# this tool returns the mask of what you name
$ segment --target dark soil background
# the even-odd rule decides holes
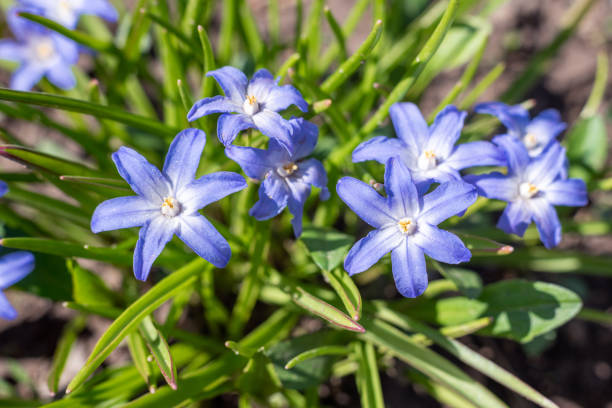
[[[563,408],[612,408],[612,328],[575,319],[546,340],[526,347],[510,341],[470,337],[462,341],[515,374],[552,399]],[[31,380],[30,384],[20,383],[18,390],[21,396],[27,398],[49,396],[46,384],[52,356],[63,326],[74,313],[58,304],[20,292],[8,291],[8,297],[19,312],[19,318],[12,322],[0,321],[0,378],[14,384],[20,375],[13,362],[17,361]],[[590,92],[594,77],[597,53],[605,49],[610,60],[612,45],[612,0],[600,0],[592,7],[575,34],[564,46],[546,74],[527,96],[536,102],[535,112],[550,107],[560,110],[563,119],[571,125],[576,119]],[[482,96],[481,101],[495,99],[508,87],[535,53],[550,42],[558,32],[563,14],[575,2],[571,0],[510,0],[492,15],[493,33],[477,76],[476,81],[499,61],[505,61],[507,69],[501,78]],[[410,368],[397,360],[385,370],[382,378],[385,401],[389,407],[439,407],[438,403],[427,394],[424,388],[409,381]],[[529,277],[570,285],[582,295],[586,306],[602,310],[610,310],[612,305],[612,280],[574,275],[534,275]],[[73,349],[61,384],[74,375],[83,364],[94,344],[109,324],[107,320],[93,317]],[[339,380],[335,379],[321,386],[319,391],[324,405],[354,407],[360,404],[353,378],[349,376]],[[461,74],[461,69],[441,74],[429,87],[419,104],[426,114],[433,109],[452,87]],[[599,255],[612,255],[612,236],[605,236],[589,238],[567,235],[561,245],[566,248],[576,248]],[[488,387],[512,408],[531,407],[531,403],[474,371],[467,368],[468,373]],[[15,123],[22,135],[30,131],[33,143],[48,137],[57,141],[57,137],[31,125]],[[353,2],[346,0],[329,0],[327,4],[340,22],[347,15]],[[283,31],[292,32],[294,1],[281,1],[281,11],[286,16],[281,21]],[[369,31],[370,19],[365,17],[350,42],[350,49],[354,49]],[[264,30],[266,18],[266,0],[248,0]],[[102,273],[106,281],[116,288],[120,278],[117,273],[92,263],[91,268]],[[612,135],[611,86],[607,87],[603,109],[608,119],[608,135]],[[119,349],[107,359],[110,364],[127,361],[126,349]],[[487,282],[498,280],[502,276],[500,271],[482,270],[483,280]],[[230,396],[216,401],[226,406],[234,406],[237,400]],[[597,199],[612,204],[612,196],[603,194]],[[588,217],[589,208],[579,211],[578,217]],[[0,77],[4,84],[8,75],[5,71]],[[508,269],[503,276],[511,276],[515,273]]]

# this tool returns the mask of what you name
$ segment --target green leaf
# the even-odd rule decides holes
[[[608,142],[605,121],[601,114],[597,114],[593,116],[579,119],[572,128],[567,137],[567,153],[571,164],[579,164],[597,173],[603,170],[606,163],[608,148]]]
[[[326,320],[335,326],[348,330],[358,332],[362,332],[364,331],[363,327],[344,313],[333,306],[314,296],[299,287],[297,287],[291,291],[292,299],[297,305]]]
[[[0,155],[14,161],[18,162],[36,170],[40,170],[59,175],[64,174],[78,176],[87,176],[92,177],[99,176],[100,173],[81,164],[64,159],[45,153],[39,152],[29,148],[15,145],[5,145],[0,147]]]
[[[164,378],[170,387],[175,390],[177,389],[176,378],[176,367],[174,363],[166,340],[153,322],[150,316],[146,316],[141,322],[139,328],[148,348],[153,356]]]
[[[168,126],[154,119],[132,114],[128,112],[124,109],[92,103],[87,101],[49,94],[44,93],[17,91],[2,88],[0,91],[0,100],[4,100],[34,105],[44,106],[73,112],[77,112],[91,115],[100,118],[113,120],[154,135],[172,137],[178,133],[179,129]]]
[[[350,350],[347,346],[335,346],[323,346],[311,349],[303,352],[294,357],[284,366],[288,370],[299,364],[312,358],[328,355],[345,355],[349,354]]]
[[[385,406],[383,398],[378,366],[374,346],[370,343],[369,342],[356,344],[356,353],[358,361],[358,369],[355,377],[357,384],[361,400],[361,406],[365,408],[376,408]]]
[[[455,234],[459,236],[466,246],[472,253],[473,256],[490,255],[508,255],[514,252],[514,248],[511,245],[503,244],[488,238],[466,233],[454,231]]]
[[[323,270],[330,271],[337,267],[343,260],[348,250],[355,240],[352,236],[331,229],[316,227],[304,227],[300,240],[305,246],[316,265]]]
[[[72,347],[78,335],[83,329],[86,323],[86,319],[82,316],[77,316],[68,323],[64,328],[55,350],[53,357],[53,360],[47,383],[49,389],[52,394],[56,394],[59,387],[59,382]]]
[[[322,331],[298,337],[289,340],[277,343],[267,350],[266,354],[273,363],[277,375],[284,387],[291,389],[303,390],[317,385],[325,381],[328,378],[332,365],[339,357],[329,354],[321,355],[304,360],[296,366],[290,369],[286,368],[289,363],[306,352],[315,348],[327,346],[336,342],[341,338],[338,332],[328,331]]]
[[[148,386],[151,393],[155,392],[156,388],[156,382],[154,365],[147,357],[149,354],[144,340],[139,332],[134,331],[128,335],[126,339],[129,351],[134,365]]]
[[[206,264],[203,259],[198,258],[166,277],[128,307],[111,325],[99,340],[87,361],[86,365],[80,370],[68,386],[67,392],[75,389],[82,384],[133,329],[148,315],[182,288],[193,283]]]
[[[532,282],[521,280],[510,280],[499,282],[486,286],[477,299],[470,299],[463,297],[456,297],[441,299],[431,302],[424,302],[414,305],[407,313],[444,326],[462,324],[476,319],[480,317],[490,316],[494,318],[493,324],[481,330],[480,334],[509,338],[522,342],[527,342],[537,336],[561,326],[577,314],[582,307],[582,303],[578,295],[567,289],[554,284],[542,282]]]
[[[451,281],[456,285],[460,292],[469,298],[476,298],[482,293],[482,281],[479,275],[471,270],[455,267],[442,267],[439,263],[434,261],[433,264],[443,277]]]

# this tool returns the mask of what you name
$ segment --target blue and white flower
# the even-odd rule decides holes
[[[246,182],[242,176],[232,172],[216,172],[194,179],[206,140],[204,132],[191,128],[179,133],[169,147],[162,173],[138,153],[130,148],[122,147],[112,156],[121,177],[125,179],[137,195],[112,199],[104,202],[97,207],[92,217],[91,228],[94,233],[132,227],[141,227],[134,255],[134,272],[137,279],[145,281],[154,261],[175,234],[196,253],[217,267],[225,267],[231,257],[231,250],[226,240],[198,210],[209,204],[246,187]]]
[[[40,15],[57,22],[68,28],[73,29],[75,28],[81,15],[95,15],[112,22],[116,21],[118,17],[118,13],[112,4],[107,0],[19,0],[20,4],[27,7],[31,7],[36,10],[35,14]]]
[[[438,261],[454,264],[468,261],[471,257],[471,253],[457,236],[449,232],[439,229],[437,225],[448,218],[466,210],[477,198],[476,189],[467,183],[455,180],[443,183],[430,193],[423,196],[419,193],[408,169],[402,161],[393,157],[386,164],[384,185],[387,196],[383,197],[367,184],[352,177],[345,177],[339,180],[337,186],[338,195],[359,217],[376,229],[360,240],[351,248],[344,262],[344,268],[351,275],[365,271],[386,254],[391,252],[392,271],[397,289],[403,296],[412,298],[421,295],[427,287],[428,283],[424,254]]]
[[[291,135],[291,125],[278,112],[288,108],[291,104],[295,105],[305,113],[308,109],[308,105],[298,90],[290,85],[279,86],[270,72],[265,69],[258,70],[249,81],[243,72],[231,66],[226,66],[205,74],[213,77],[224,91],[225,96],[217,96],[203,99],[195,103],[187,117],[189,121],[193,121],[206,115],[216,113],[223,113],[219,118],[217,131],[219,140],[226,146],[230,146],[240,131],[251,128],[256,128],[264,135],[276,140],[282,146],[288,150],[293,149]]]
[[[485,141],[479,141],[455,145],[460,136],[466,115],[455,107],[450,105],[444,108],[436,117],[432,125],[428,126],[417,106],[411,103],[397,103],[391,106],[389,113],[398,138],[390,138],[379,136],[362,143],[354,151],[352,157],[353,162],[360,162],[368,160],[375,160],[384,165],[391,157],[398,157],[410,171],[413,181],[418,185],[419,189],[426,189],[433,182],[439,183],[454,180],[461,180],[460,170],[474,166],[499,165],[504,165],[503,155],[492,143]]]
[[[535,222],[542,241],[546,248],[556,247],[561,242],[561,225],[554,206],[569,206],[578,207],[586,205],[588,201],[585,183],[579,179],[570,179],[566,177],[565,163],[566,159],[565,150],[559,143],[552,143],[536,158],[531,159],[525,146],[513,136],[501,135],[493,139],[503,149],[507,157],[508,167],[508,175],[496,172],[483,175],[466,175],[466,181],[474,184],[482,196],[509,202],[496,226],[506,232],[522,236],[531,222]]]
[[[21,251],[7,254],[0,258],[0,318],[11,320],[17,318],[17,313],[6,297],[1,291],[11,286],[20,281],[34,269],[35,261],[33,254]]]
[[[259,200],[250,211],[250,215],[259,220],[264,220],[277,216],[287,205],[293,217],[292,224],[296,238],[300,235],[302,230],[302,216],[304,204],[311,191],[311,185],[321,189],[320,198],[324,200],[330,196],[327,187],[327,175],[321,162],[313,158],[307,158],[315,148],[318,137],[318,130],[317,126],[300,118],[288,121],[292,128],[292,135],[293,141],[292,148],[289,152],[275,140],[271,139],[267,150],[232,145],[226,148],[226,155],[240,165],[247,176],[263,182],[259,190]]]
[[[479,104],[475,107],[475,112],[493,115],[498,118],[507,129],[507,134],[521,141],[525,146],[528,151],[530,157],[535,157],[541,154],[550,144],[555,142],[558,135],[566,129],[566,125],[561,119],[559,112],[554,109],[547,109],[531,120],[528,111],[519,105],[510,106],[500,102],[487,102]]]

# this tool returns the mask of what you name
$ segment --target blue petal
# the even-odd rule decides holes
[[[291,85],[287,85],[279,86],[275,85],[270,90],[267,98],[263,101],[265,108],[278,112],[287,108],[291,105],[295,105],[303,112],[308,112],[308,104],[304,99],[300,92],[296,88]]]
[[[104,19],[112,22],[117,21],[118,17],[117,11],[111,3],[107,0],[87,0],[83,5],[79,11],[83,14],[90,14],[95,15]]]
[[[351,177],[343,177],[337,182],[336,189],[339,197],[362,219],[370,225],[376,228],[380,227],[384,225],[397,222],[391,212],[388,201],[379,194],[369,185],[361,181]]]
[[[544,192],[544,196],[552,205],[580,207],[585,206],[588,202],[587,189],[584,181],[580,179],[569,179],[565,180],[558,180],[547,186]]]
[[[134,192],[152,202],[161,204],[164,198],[168,197],[170,191],[169,186],[169,182],[165,176],[154,166],[147,161],[144,157],[132,149],[122,146],[116,152],[112,154],[112,158],[117,168],[120,175],[130,186]]]
[[[190,128],[182,131],[176,136],[170,146],[164,162],[163,172],[170,181],[175,192],[178,191],[188,184],[194,181],[195,176],[206,141],[206,136],[204,132],[198,129]]]
[[[526,127],[525,132],[534,136],[537,142],[537,146],[529,151],[532,157],[540,154],[542,150],[555,140],[558,135],[566,128],[566,124],[562,122],[559,112],[554,109],[548,109],[543,111],[530,122]]]
[[[11,78],[10,84],[10,88],[16,90],[26,91],[30,91],[40,80],[44,74],[44,70],[39,66],[32,64],[28,63],[24,63],[14,72]]]
[[[295,151],[295,141],[292,136],[292,128],[285,119],[277,113],[266,109],[252,116],[252,118],[257,128],[265,135],[277,141],[279,143],[289,152]]]
[[[7,193],[9,189],[8,190],[8,185],[4,182],[0,180],[0,197],[1,197]]]
[[[478,193],[483,196],[489,198],[501,200],[509,202],[514,200],[518,193],[518,179],[509,177],[508,176],[498,172],[488,173],[490,174],[478,175],[466,175],[464,178],[465,181],[473,185],[478,189]]]
[[[423,197],[423,205],[421,213],[419,216],[419,222],[423,221],[431,225],[437,225],[443,221],[466,210],[471,205],[475,202],[478,196],[476,189],[470,184],[460,181],[451,181],[439,185],[435,190]]]
[[[233,193],[241,190],[247,187],[247,183],[243,177],[237,173],[224,171],[207,174],[188,184],[178,192],[176,197],[183,207],[184,213],[190,214],[200,209]]]
[[[264,193],[271,199],[276,202],[279,208],[283,207],[287,204],[289,197],[290,193],[289,188],[285,180],[273,172],[271,172],[270,175],[265,178],[260,189],[260,191]]]
[[[17,313],[6,297],[1,291],[0,294],[0,318],[2,318],[6,320],[13,320],[17,317]]]
[[[153,263],[163,250],[165,246],[172,238],[177,228],[177,221],[174,219],[169,219],[161,215],[146,223],[139,231],[139,236],[134,253],[134,259],[133,266],[136,279],[143,281],[147,279],[149,273]]]
[[[268,150],[264,150],[255,148],[232,145],[225,148],[225,153],[227,157],[239,164],[246,175],[251,178],[259,180],[263,180],[267,172],[271,169],[275,168],[278,163],[282,163],[282,159],[285,159],[287,155],[286,151],[282,149],[283,152],[281,160],[276,160],[279,155],[272,153]]]
[[[382,229],[377,229],[372,231],[365,237],[356,242],[350,250],[345,260],[344,265],[345,270],[351,275],[353,275],[367,270],[386,254],[390,252],[400,245],[404,239],[397,226],[393,225]]]
[[[142,226],[156,216],[160,214],[161,207],[152,203],[141,196],[131,196],[127,197],[118,197],[103,202],[97,206],[91,220],[91,230],[95,233],[133,227]]]
[[[303,161],[299,162],[299,176],[302,182],[309,184],[321,189],[320,198],[321,200],[325,200],[329,198],[329,191],[327,187],[327,174],[321,162],[315,159],[308,159]]]
[[[231,248],[226,240],[205,217],[199,214],[195,214],[189,216],[181,217],[180,222],[180,226],[177,232],[178,237],[197,254],[218,268],[222,268],[226,266],[231,256]]]
[[[474,142],[459,144],[450,155],[444,160],[443,165],[447,165],[456,170],[460,170],[471,167],[484,166],[506,166],[505,156],[499,148],[490,142],[484,141],[476,141]]]
[[[400,157],[410,151],[405,144],[400,140],[396,138],[389,138],[382,136],[378,136],[361,143],[361,144],[356,147],[352,154],[352,161],[355,163],[370,160],[375,160],[382,164],[386,164],[389,159],[393,157]]]
[[[28,13],[41,15],[43,11],[38,8],[28,6],[26,3],[17,7],[12,7],[7,11],[6,16],[7,22],[14,36],[19,40],[26,40],[34,34],[42,35],[44,34],[48,34],[48,29],[41,25],[19,16],[18,13],[23,12],[28,12]]]
[[[441,262],[453,264],[469,261],[471,257],[471,253],[457,236],[449,232],[428,224],[419,222],[417,232],[411,237],[414,243],[417,245],[430,257]]]
[[[210,114],[219,113],[242,112],[242,107],[233,102],[227,97],[219,95],[216,96],[202,99],[195,103],[188,113],[187,118],[190,122]]]
[[[296,140],[294,144],[294,148],[291,159],[296,160],[306,157],[312,153],[317,143],[319,130],[316,125],[301,118],[291,118],[288,122],[292,129],[292,137]]]
[[[246,89],[246,95],[254,96],[260,105],[265,105],[269,95],[273,88],[277,86],[274,80],[272,74],[268,70],[264,69],[259,69],[253,76],[249,82]]]
[[[219,141],[225,146],[230,146],[237,136],[239,132],[246,129],[256,127],[251,117],[245,114],[223,114],[218,118],[217,132]]]
[[[415,216],[420,211],[419,196],[416,187],[412,180],[410,172],[400,159],[392,158],[386,163],[384,185],[391,208],[391,213],[395,215],[397,218]]]
[[[283,205],[280,205],[265,194],[263,185],[259,190],[259,201],[249,210],[249,214],[258,220],[266,220],[276,216],[284,209],[287,203],[288,197],[287,195],[285,199]]]
[[[25,52],[24,47],[20,44],[12,40],[4,39],[0,41],[0,59],[5,60],[16,62],[20,62],[24,60]]]
[[[511,135],[515,137],[519,137],[524,133],[525,129],[529,122],[529,112],[519,105],[510,106],[500,102],[487,102],[476,105],[474,110],[478,113],[489,114],[497,117],[508,130]]]
[[[66,90],[74,88],[76,85],[76,79],[74,75],[70,66],[63,63],[59,63],[54,65],[51,69],[47,71],[46,75],[50,82],[56,86],[62,89]]]
[[[223,90],[226,96],[231,99],[235,103],[241,105],[245,99],[245,94],[248,81],[247,78],[243,72],[231,66],[226,66],[215,70],[211,71],[206,74],[206,76],[212,76],[218,83]]]
[[[391,252],[392,271],[396,287],[402,296],[410,298],[414,298],[419,296],[424,292],[428,285],[428,277],[426,269],[425,258],[423,252],[417,245],[413,244],[408,238]]]
[[[77,63],[79,56],[79,44],[72,40],[62,35],[53,32],[49,34],[53,41],[56,52],[61,55],[63,61],[60,63],[67,65],[73,65]]]
[[[294,182],[288,182],[289,190],[290,192],[287,204],[290,212],[293,215],[292,224],[294,230],[294,234],[296,238],[300,236],[302,231],[302,221],[304,205],[311,191],[310,184],[299,181]]]
[[[525,172],[526,168],[530,161],[529,155],[523,143],[517,139],[508,135],[501,135],[495,137],[492,141],[496,144],[503,150],[510,174],[522,175]]]
[[[18,252],[13,252],[5,255],[0,258],[0,289],[5,289],[22,280],[26,276],[33,271],[35,264],[35,259],[33,254],[29,252],[20,251]]]
[[[391,106],[389,110],[390,117],[397,135],[405,144],[408,148],[408,150],[413,152],[418,156],[427,139],[429,133],[427,124],[420,111],[416,105],[412,103],[407,102],[405,103],[396,103]]]
[[[556,142],[549,145],[538,157],[534,158],[527,168],[526,173],[527,181],[531,182],[540,188],[544,188],[554,180],[559,177],[564,169],[566,160],[565,148],[564,148],[558,143]]]
[[[531,207],[533,211],[533,218],[535,222],[542,242],[546,248],[550,249],[558,245],[561,240],[561,225],[554,207],[544,199],[531,199],[532,203]]]
[[[532,212],[526,204],[522,201],[518,201],[514,202],[510,202],[504,210],[496,226],[508,234],[515,234],[522,237],[524,234],[532,219]]]
[[[459,111],[454,105],[449,105],[439,112],[429,130],[429,139],[427,140],[425,149],[433,151],[437,155],[444,158],[449,156],[452,151],[454,146],[460,135],[467,112]]]

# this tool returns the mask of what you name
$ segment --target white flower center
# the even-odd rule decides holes
[[[526,199],[529,199],[535,196],[539,191],[538,187],[528,182],[524,182],[519,185],[519,192],[520,196]]]
[[[243,109],[246,114],[251,116],[257,113],[258,112],[260,107],[258,102],[255,96],[249,95],[248,95],[245,100],[243,104]]]
[[[432,150],[426,150],[419,156],[417,164],[420,170],[430,170],[436,167],[438,163],[436,155]]]
[[[531,133],[527,133],[524,138],[523,140],[525,147],[529,150],[531,150],[537,147],[539,143],[537,138],[535,134]]]
[[[290,176],[298,170],[298,167],[296,163],[292,162],[286,164],[281,167],[277,168],[277,172],[283,177],[288,177]]]
[[[173,197],[168,197],[164,199],[161,208],[161,213],[165,216],[169,218],[175,217],[181,212],[182,208],[180,203]]]
[[[407,235],[411,235],[415,233],[417,229],[417,225],[415,221],[413,219],[409,218],[403,218],[398,221],[398,228],[402,234]]]
[[[34,43],[33,48],[36,59],[41,62],[45,62],[49,60],[55,56],[55,47],[52,39],[44,37],[41,37],[33,41]]]

